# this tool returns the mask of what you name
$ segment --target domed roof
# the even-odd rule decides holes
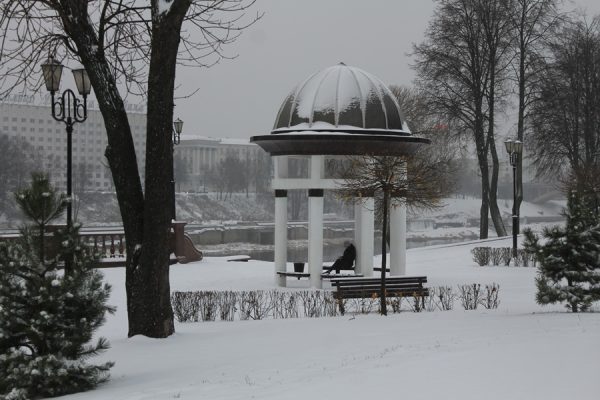
[[[428,139],[412,135],[404,119],[394,96],[386,85],[377,78],[363,70],[340,63],[310,76],[288,95],[279,110],[274,127],[269,135],[252,136],[250,140],[258,145],[272,156],[289,155],[377,155],[400,156],[413,153],[420,145],[429,143]]]
[[[293,90],[286,98],[279,110],[272,133],[311,131],[340,131],[350,133],[382,133],[396,135],[410,135],[410,130],[405,122],[394,95],[382,81],[361,69],[340,63],[312,75]]]

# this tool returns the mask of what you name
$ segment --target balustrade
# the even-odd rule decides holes
[[[97,254],[99,258],[99,264],[101,267],[114,266],[124,266],[126,258],[126,250],[125,235],[123,230],[110,230],[112,231],[93,232],[95,231],[80,232],[80,243],[93,249],[94,254]],[[202,252],[195,248],[192,241],[188,235],[184,233],[185,222],[174,222],[172,227],[170,245],[171,252],[175,254],[175,258],[173,262],[185,263],[193,261],[200,261],[203,257]],[[46,254],[50,257],[57,253],[58,243],[53,239],[47,240],[48,249]],[[20,234],[8,234],[4,235],[0,235],[0,242],[4,241],[6,242],[15,240],[19,238]],[[48,237],[53,238],[56,231],[65,226],[53,226],[48,228]]]

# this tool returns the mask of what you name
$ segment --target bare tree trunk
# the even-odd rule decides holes
[[[490,85],[489,109],[488,130],[488,135],[487,142],[492,159],[492,172],[489,191],[488,193],[490,214],[498,237],[507,235],[505,229],[497,202],[497,192],[499,173],[499,161],[495,143],[495,128],[494,124],[495,114],[495,74],[493,66],[491,70]]]
[[[525,64],[525,46],[521,45],[519,64],[518,89],[518,97],[519,101],[518,106],[517,137],[519,141],[524,142],[524,134],[525,106],[526,75]],[[518,216],[520,213],[520,206],[523,200],[523,176],[522,171],[523,167],[522,156],[517,159],[516,180],[516,203],[515,207]],[[516,220],[520,223],[520,217]],[[517,231],[520,231],[519,227],[517,225]]]
[[[475,106],[476,113],[474,126],[475,132],[475,138],[476,152],[481,175],[481,196],[480,219],[480,231],[479,238],[484,239],[488,238],[489,226],[489,181],[489,174],[487,154],[487,147],[485,142],[485,138],[483,130],[483,119],[481,109],[481,102]]]
[[[488,172],[487,163],[485,166],[480,163],[480,169],[482,174],[481,189],[481,195],[480,218],[480,232],[479,239],[488,239],[489,225],[489,180],[487,176]]]
[[[490,181],[489,200],[490,214],[498,237],[506,236],[507,234],[497,202],[497,192],[499,172],[499,162],[495,144],[494,146],[493,141],[490,145],[490,151],[492,155],[492,176]]]
[[[173,202],[169,183],[173,172],[173,145],[171,137],[173,114],[173,96],[177,53],[180,37],[172,32],[179,32],[183,15],[179,16],[174,3],[169,13],[154,18],[152,29],[152,48],[148,84],[146,160],[144,223],[144,240],[140,258],[140,265],[127,269],[128,287],[129,321],[129,336],[140,334],[153,337],[167,337],[174,332],[173,316],[170,301],[169,266],[169,235]]]
[[[488,193],[490,213],[494,227],[498,236],[506,236],[506,232],[497,203],[497,192],[499,172],[499,163],[495,140],[495,113],[501,88],[505,59],[504,54],[508,47],[508,43],[505,39],[510,18],[507,5],[503,2],[492,2],[482,1],[480,7],[483,29],[486,37],[485,46],[487,50],[488,67],[488,89],[486,94],[488,108],[487,117],[488,126],[486,143],[492,159],[492,167],[490,185]]]
[[[388,189],[384,187],[383,192],[383,201],[382,208],[383,206],[382,231],[382,250],[381,273],[380,305],[380,313],[387,316],[386,282],[387,259],[386,255],[387,251],[386,247],[388,234],[387,233],[387,222],[388,216],[389,198]]]
[[[142,228],[144,224],[144,199],[138,169],[133,140],[125,108],[108,63],[103,53],[93,49],[97,39],[94,29],[87,16],[87,2],[65,2],[63,15],[76,16],[76,18],[62,18],[66,33],[75,41],[82,63],[88,72],[105,125],[107,133],[108,143],[105,153],[112,175],[122,218],[126,241],[126,285],[129,323],[129,336],[137,334],[159,337],[151,330],[146,331],[137,329],[134,321],[151,314],[150,306],[139,310],[136,306],[136,284],[148,274],[147,270],[138,264],[144,237]],[[133,271],[139,271],[135,274],[139,279],[133,279]],[[143,285],[137,291],[144,292]]]

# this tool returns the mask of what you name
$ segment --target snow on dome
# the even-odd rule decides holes
[[[405,122],[395,97],[386,85],[376,77],[358,68],[340,63],[312,75],[298,86],[287,96],[278,113],[272,133],[280,133],[294,131],[339,131],[350,132],[360,130],[368,130],[361,133],[384,131],[388,134],[410,135],[410,130]]]
[[[267,135],[252,136],[250,141],[258,145],[272,156],[293,155],[363,155],[402,156],[414,153],[419,146],[430,143],[428,139],[412,135],[402,116],[398,103],[389,88],[377,78],[360,69],[340,63],[312,75],[293,90],[286,98],[279,110],[273,130]]]

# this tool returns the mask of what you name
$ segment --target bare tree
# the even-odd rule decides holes
[[[191,162],[187,159],[179,154],[174,155],[174,165],[175,181],[177,185],[177,190],[181,192],[182,183],[185,188],[190,184],[191,172]]]
[[[255,193],[265,193],[270,190],[271,174],[272,163],[271,158],[266,152],[261,150],[255,154],[251,160],[251,177],[254,182]]]
[[[390,85],[390,89],[394,95],[405,118],[410,128],[413,133],[430,140],[430,145],[420,147],[415,155],[411,159],[412,164],[410,174],[413,168],[431,172],[432,176],[427,178],[434,184],[440,187],[439,194],[450,195],[455,188],[458,180],[457,161],[464,149],[464,145],[462,135],[458,134],[456,127],[448,124],[444,115],[438,114],[436,109],[430,107],[430,102],[425,93],[412,87]],[[407,205],[415,211],[422,208],[431,208],[432,204],[415,202]],[[382,215],[378,214],[381,221]]]
[[[489,78],[489,83],[486,94],[487,108],[487,140],[492,163],[492,169],[490,179],[489,200],[490,213],[496,232],[498,236],[506,236],[506,232],[497,203],[497,191],[499,175],[499,161],[496,146],[495,124],[497,112],[502,111],[506,94],[505,83],[507,76],[507,70],[511,62],[511,51],[512,44],[510,39],[512,0],[506,0],[488,1],[477,1],[477,8],[480,15],[482,28],[484,33],[486,53],[488,58]]]
[[[505,234],[496,199],[498,162],[495,148],[494,115],[498,98],[496,91],[499,86],[499,76],[506,66],[499,61],[504,58],[506,45],[502,40],[502,35],[506,28],[505,18],[507,2],[488,2],[484,0],[440,0],[434,16],[426,31],[426,38],[424,42],[414,46],[415,66],[418,75],[417,82],[419,89],[425,93],[430,108],[462,133],[470,135],[474,144],[481,175],[480,238],[488,238],[488,217],[491,212],[496,231],[500,235]],[[489,158],[492,154],[492,170],[490,174]]]
[[[5,213],[8,207],[12,202],[11,196],[8,195],[21,187],[27,180],[36,167],[36,159],[40,159],[35,149],[25,138],[19,137],[13,137],[3,134],[0,137],[0,149],[2,149],[2,155],[0,158],[0,214]]]
[[[3,36],[0,45],[0,84],[5,92],[15,88],[37,90],[40,84],[38,65],[49,55],[61,60],[80,62],[87,71],[106,127],[108,143],[105,153],[113,178],[125,230],[127,251],[126,286],[129,328],[128,336],[140,334],[152,337],[166,337],[174,332],[173,317],[170,302],[169,265],[169,237],[172,203],[169,184],[173,169],[172,130],[176,68],[178,64],[201,66],[211,65],[224,56],[223,46],[233,41],[254,18],[245,23],[242,19],[245,11],[253,4],[254,0],[42,0],[36,1],[14,0],[0,0],[0,28]],[[131,131],[122,97],[128,93],[141,94],[147,101],[146,161],[144,191],[139,174]],[[119,85],[125,88],[124,94],[119,91]]]
[[[78,195],[80,195],[86,191],[91,183],[92,183],[93,165],[84,161],[74,165],[73,170],[74,168],[75,173],[73,177],[73,192]]]
[[[210,190],[215,190],[217,193],[217,199],[219,200],[223,198],[226,187],[223,170],[218,166],[211,168],[205,173],[205,177],[204,182],[208,185]]]
[[[303,190],[289,190],[288,194],[290,206],[290,221],[299,221],[306,212],[306,207],[308,200],[308,195],[307,191]]]
[[[222,177],[224,181],[226,192],[231,197],[234,192],[240,192],[246,188],[247,175],[244,161],[235,156],[230,154],[223,160],[221,162],[218,168],[222,171]]]
[[[398,157],[369,155],[348,157],[348,162],[344,163],[347,168],[342,172],[343,182],[342,188],[338,191],[339,196],[348,202],[352,202],[370,197],[380,196],[382,219],[381,225],[382,235],[381,289],[380,295],[381,313],[387,315],[385,285],[385,277],[387,265],[386,246],[388,235],[388,219],[390,207],[394,207],[404,203],[411,207],[430,209],[440,206],[441,199],[451,191],[450,181],[444,171],[448,171],[449,164],[446,159],[439,159],[435,160],[429,157],[430,153],[423,151],[408,156]]]
[[[514,77],[518,99],[517,134],[517,139],[525,143],[526,131],[531,129],[528,123],[531,105],[535,98],[536,82],[541,75],[543,65],[542,54],[545,48],[546,37],[553,34],[553,29],[559,21],[560,16],[557,11],[557,4],[559,0],[513,0],[511,23],[511,33],[513,37],[513,49],[514,53],[513,64]],[[516,181],[517,190],[516,205],[518,215],[523,198],[522,157],[518,157],[518,161]]]
[[[550,57],[547,58],[544,71],[536,85],[536,98],[531,110],[532,124],[533,128],[529,142],[538,171],[538,174],[567,182],[569,187],[581,193],[594,193],[594,197],[598,198],[598,183],[597,174],[600,170],[600,15],[589,21],[582,18],[563,22],[557,32],[549,42]]]

